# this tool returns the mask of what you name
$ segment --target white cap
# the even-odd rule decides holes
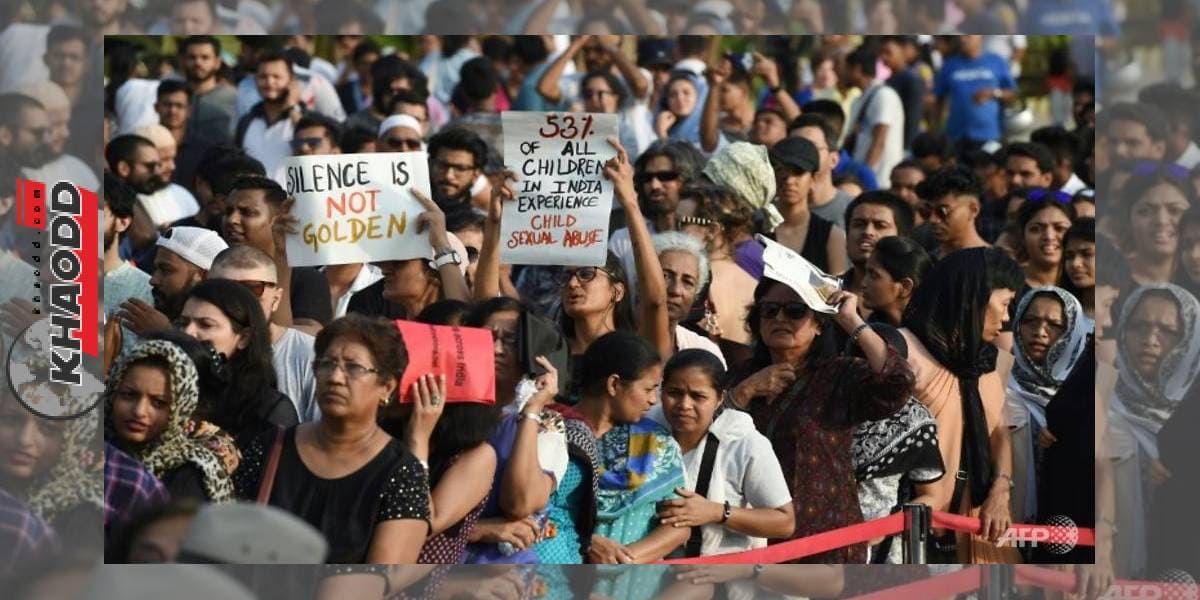
[[[183,226],[175,226],[159,236],[156,245],[165,248],[178,255],[185,260],[206,271],[210,269],[213,261],[217,255],[229,246],[216,232],[206,228]]]
[[[406,114],[393,114],[385,119],[381,124],[378,130],[377,137],[382,138],[386,132],[395,127],[406,127],[411,129],[420,135],[424,135],[423,129],[419,121],[413,116]]]
[[[186,561],[188,555],[206,561],[227,564],[322,564],[328,547],[323,535],[306,522],[287,512],[274,507],[250,503],[207,504],[195,516],[181,545],[181,561]]]

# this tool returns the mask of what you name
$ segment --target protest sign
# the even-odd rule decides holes
[[[795,291],[810,308],[816,311],[828,314],[837,314],[837,308],[828,303],[827,299],[842,288],[842,279],[825,273],[793,250],[760,234],[757,238],[764,246],[763,258],[765,263],[764,276],[783,283]]]
[[[402,402],[412,402],[411,386],[419,377],[426,374],[445,375],[447,392],[446,402],[468,402],[495,404],[495,379],[494,346],[491,329],[451,326],[438,326],[398,319],[395,323],[400,331],[408,353],[408,364],[401,381],[399,393]]]
[[[291,213],[297,218],[296,233],[286,236],[288,259],[291,266],[331,265],[431,257],[427,235],[417,233],[417,217],[425,210],[409,191],[414,188],[430,197],[427,156],[424,152],[404,153],[355,154],[288,157],[284,160],[286,191],[296,199]]]
[[[516,202],[505,208],[501,230],[501,259],[508,264],[598,266],[605,265],[613,190],[612,182],[603,175],[604,164],[617,154],[606,138],[618,136],[618,119],[616,114],[599,114],[508,111],[502,114],[504,133],[504,152],[506,167],[516,175]]]

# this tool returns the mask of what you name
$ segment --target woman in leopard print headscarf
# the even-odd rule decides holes
[[[106,439],[144,463],[162,482],[174,498],[191,497],[211,502],[224,502],[233,500],[231,476],[237,466],[238,454],[229,436],[211,424],[197,423],[190,419],[198,404],[198,376],[194,365],[186,353],[176,345],[165,341],[153,340],[140,343],[120,359],[109,374],[104,398]]]

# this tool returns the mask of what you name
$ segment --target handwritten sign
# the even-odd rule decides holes
[[[506,167],[517,175],[515,205],[505,208],[501,231],[501,259],[508,264],[546,264],[580,266],[605,265],[613,190],[612,184],[603,174],[604,164],[617,154],[606,138],[618,136],[618,121],[616,114],[555,113],[510,111],[502,113]]]
[[[447,402],[469,402],[491,404],[495,403],[494,343],[490,329],[452,326],[438,326],[397,319],[396,324],[404,341],[409,361],[400,384],[400,397],[402,402],[412,402],[411,386],[422,374],[446,375]]]
[[[764,276],[783,283],[794,290],[811,309],[827,314],[836,314],[838,309],[827,301],[830,296],[842,288],[842,282],[840,278],[825,273],[793,250],[760,234],[757,239],[764,247]]]
[[[429,257],[431,252],[427,236],[417,232],[416,221],[423,208],[408,190],[414,188],[430,196],[427,156],[424,152],[353,154],[288,157],[284,161],[284,175],[287,192],[296,199],[292,213],[297,219],[296,232],[286,239],[289,263],[294,266],[330,265]]]

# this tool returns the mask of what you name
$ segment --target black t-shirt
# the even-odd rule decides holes
[[[333,564],[356,564],[365,562],[375,528],[379,523],[390,520],[413,519],[429,522],[429,485],[425,469],[405,447],[393,438],[380,452],[358,471],[336,479],[324,479],[313,474],[302,461],[295,442],[296,430],[294,426],[285,432],[282,449],[269,501],[271,505],[291,513],[306,521],[324,535],[329,546],[326,562]],[[261,477],[276,434],[271,430],[259,436],[244,449],[242,462],[233,480],[239,498],[253,501],[257,496]],[[412,543],[424,544],[423,536]]]
[[[356,313],[368,316],[377,316],[389,319],[408,319],[405,309],[400,304],[394,303],[384,298],[383,293],[386,281],[382,279],[377,282],[357,292],[352,295],[347,306],[347,313]]]
[[[314,267],[292,267],[292,274],[290,295],[293,319],[312,319],[324,326],[329,324],[333,319],[333,313],[332,302],[328,283],[323,273]]]

